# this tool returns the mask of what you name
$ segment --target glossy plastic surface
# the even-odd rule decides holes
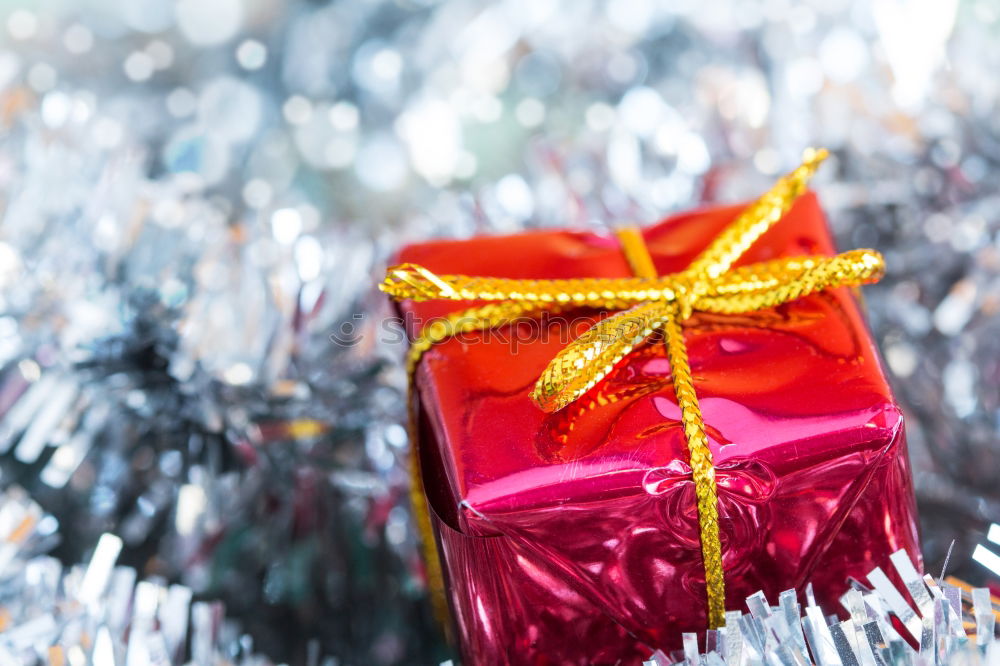
[[[536,379],[558,350],[602,314],[584,310],[546,321],[446,341],[424,355],[416,376],[422,419],[421,454],[466,664],[555,664],[638,663],[654,648],[677,648],[681,632],[705,629],[705,594],[693,485],[664,347],[652,341],[631,355],[610,377],[575,404],[555,414],[542,413],[527,397]],[[852,293],[843,289],[815,295],[773,310],[745,316],[697,316],[684,325],[691,364],[716,463],[728,608],[741,607],[746,596],[762,588],[775,603],[779,591],[812,582],[821,600],[835,607],[848,575],[862,577],[902,547],[919,563],[914,504],[901,416]],[[526,278],[630,275],[615,238],[586,233],[544,232],[512,236],[428,243],[407,248],[399,258],[439,272]],[[739,211],[731,207],[681,215],[644,230],[648,246],[660,273],[681,270]],[[809,193],[742,258],[741,265],[780,256],[834,253],[817,199]],[[462,308],[464,303],[403,303],[411,334],[429,318]]]

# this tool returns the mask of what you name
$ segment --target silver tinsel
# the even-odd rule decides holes
[[[816,603],[809,585],[805,589],[806,607],[801,609],[795,589],[780,593],[778,606],[772,607],[761,591],[745,600],[749,613],[727,611],[725,627],[707,632],[703,645],[696,634],[683,634],[683,650],[669,656],[658,651],[643,665],[730,666],[764,664],[807,666],[911,666],[941,664],[1000,665],[1000,641],[996,639],[995,627],[1000,608],[987,588],[962,588],[917,572],[907,554],[901,550],[891,555],[891,564],[905,585],[905,592],[895,587],[880,566],[868,574],[868,586],[856,581],[840,600],[845,619],[826,614]],[[917,606],[912,608],[905,595]]]
[[[405,499],[403,393],[398,338],[379,326],[384,304],[370,289],[388,255],[406,241],[541,227],[601,228],[617,220],[647,220],[704,203],[747,199],[761,191],[809,145],[826,145],[835,155],[816,185],[844,247],[877,246],[888,258],[889,276],[866,292],[872,324],[908,415],[928,561],[939,561],[954,537],[956,573],[979,585],[988,571],[969,557],[1000,510],[995,478],[1000,462],[1000,299],[1000,185],[990,176],[1000,159],[999,11],[992,0],[762,0],[658,3],[650,0],[340,0],[16,0],[0,5],[0,483],[18,483],[60,523],[64,541],[54,553],[65,563],[81,561],[107,531],[123,539],[122,561],[147,574],[226,602],[267,655],[307,663],[328,654],[344,663],[429,663],[444,657],[425,609],[420,565]]]
[[[253,638],[240,632],[238,624],[226,619],[222,603],[192,600],[192,589],[155,578],[138,581],[139,573],[129,566],[115,566],[123,544],[119,537],[105,533],[98,540],[87,564],[66,567],[57,559],[44,554],[59,540],[58,522],[16,486],[10,486],[0,496],[0,603],[2,607],[0,638],[0,662],[9,666],[45,664],[151,666],[155,664],[189,664],[193,666],[220,666],[237,663],[247,666],[270,666],[272,662],[253,653]]]

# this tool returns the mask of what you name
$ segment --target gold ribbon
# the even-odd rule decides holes
[[[550,413],[566,407],[603,379],[633,350],[657,330],[663,333],[689,455],[696,492],[702,553],[706,579],[709,624],[713,629],[724,625],[725,591],[714,466],[687,355],[682,325],[695,311],[727,314],[748,313],[770,308],[826,289],[870,283],[880,279],[885,269],[881,255],[873,250],[856,250],[833,256],[786,258],[734,268],[733,264],[790,209],[828,152],[810,149],[806,151],[802,164],[736,217],[684,271],[658,277],[640,232],[632,228],[617,233],[635,277],[524,280],[458,275],[438,275],[418,265],[404,264],[390,268],[380,289],[395,299],[481,301],[488,303],[455,312],[426,326],[413,341],[406,363],[411,374],[422,356],[432,346],[455,335],[503,326],[519,319],[581,307],[618,311],[598,322],[559,353],[542,373],[530,397],[540,408]],[[428,562],[432,586],[434,582],[435,562]]]

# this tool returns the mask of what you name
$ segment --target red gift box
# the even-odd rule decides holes
[[[528,398],[538,377],[561,348],[607,313],[578,310],[448,339],[433,346],[423,356],[414,373],[421,467],[461,650],[466,664],[638,664],[654,650],[678,647],[681,632],[706,629],[705,576],[694,487],[665,345],[652,341],[638,348],[587,394],[561,411],[546,414]],[[781,591],[812,583],[820,604],[835,604],[849,576],[862,577],[902,547],[919,563],[914,501],[901,412],[891,394],[874,344],[850,289],[829,289],[764,311],[741,315],[695,314],[684,322],[684,335],[715,467],[727,609],[741,608],[747,596],[762,589],[773,601]],[[584,232],[550,231],[412,245],[398,257],[438,273],[540,279],[631,276],[631,271],[616,237]],[[680,272],[742,211],[738,206],[680,214],[642,231],[658,274]],[[807,194],[736,263],[736,267],[793,255],[831,255],[835,248],[815,196]],[[411,340],[427,323],[469,304],[403,301],[400,306]]]

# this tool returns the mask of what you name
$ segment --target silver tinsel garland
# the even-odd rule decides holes
[[[904,550],[891,555],[891,564],[905,585],[905,592],[895,587],[881,567],[874,568],[867,576],[869,587],[855,580],[840,601],[847,618],[841,621],[836,614],[828,615],[815,602],[810,585],[805,588],[806,607],[801,609],[795,589],[782,592],[775,608],[760,591],[746,600],[749,613],[727,611],[725,627],[707,632],[702,652],[697,634],[684,634],[684,649],[671,657],[658,651],[643,666],[707,666],[771,664],[778,666],[910,666],[942,664],[979,664],[989,666],[1000,664],[1000,643],[995,635],[1000,606],[987,588],[964,588],[918,573]],[[906,599],[907,595],[917,605],[914,609]]]
[[[138,581],[139,573],[131,567],[115,565],[123,545],[121,538],[106,533],[98,540],[88,564],[66,567],[57,559],[43,554],[59,541],[58,522],[16,486],[10,486],[0,496],[0,626],[0,662],[8,666],[53,664],[114,666],[118,665],[189,664],[193,666],[220,666],[237,663],[246,666],[270,666],[272,662],[253,653],[253,638],[240,632],[238,625],[226,619],[222,603],[192,600],[192,589],[178,584],[169,585],[157,577]]]
[[[445,657],[424,606],[421,569],[405,500],[403,394],[398,337],[379,328],[383,302],[371,293],[372,281],[393,249],[410,240],[545,227],[598,228],[619,219],[646,221],[700,203],[746,199],[759,192],[809,144],[827,146],[836,156],[816,185],[843,245],[879,247],[889,260],[888,278],[866,292],[873,326],[908,414],[928,561],[939,561],[956,538],[956,573],[979,585],[987,572],[969,557],[1000,510],[994,470],[998,469],[1000,228],[1000,185],[990,175],[1000,161],[999,11],[989,0],[874,0],[678,2],[571,0],[287,0],[46,0],[0,3],[0,483],[21,485],[61,526],[60,561],[81,562],[108,531],[122,538],[125,565],[227,604],[266,655],[303,664],[328,655],[348,664],[432,663]]]

